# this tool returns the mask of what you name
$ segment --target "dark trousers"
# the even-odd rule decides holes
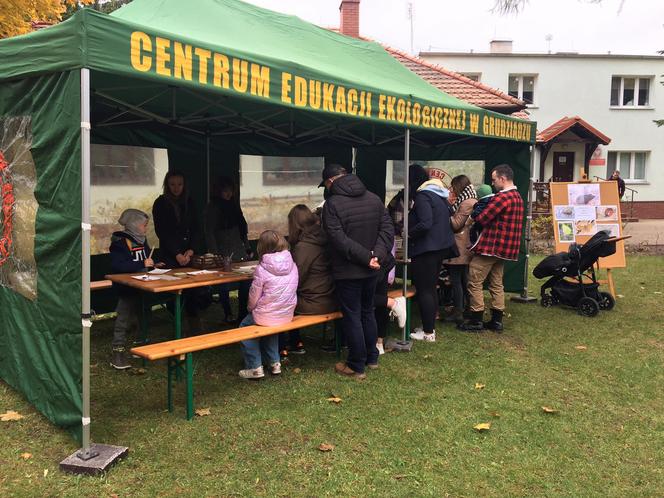
[[[289,332],[285,332],[278,335],[279,349],[280,351],[286,349],[287,347],[292,349],[296,347],[297,343],[301,341],[300,329],[295,329]]]
[[[447,265],[447,267],[452,285],[452,297],[455,308],[462,310],[464,310],[468,301],[468,265]]]
[[[231,286],[236,285],[238,290],[238,318],[246,316],[248,314],[247,307],[249,290],[251,286],[251,281],[242,281],[235,284],[222,284],[218,286],[218,289],[221,303],[226,317],[232,314],[231,310],[229,293],[231,289]]]
[[[423,329],[425,332],[430,333],[434,331],[434,326],[438,304],[437,290],[436,289],[438,277],[445,251],[441,250],[427,252],[413,257],[411,265],[412,279],[416,289],[416,298],[419,306]]]
[[[120,348],[125,347],[128,334],[135,333],[139,325],[139,318],[141,299],[138,293],[126,293],[119,296],[116,308],[117,317],[115,322],[112,343],[112,348]]]
[[[381,270],[380,274],[377,281],[374,297],[374,303],[375,309],[374,313],[377,326],[377,337],[384,338],[387,336],[387,330],[389,322],[389,310],[387,306],[388,298],[388,280],[389,272]]]
[[[378,364],[378,351],[376,347],[377,329],[374,313],[374,299],[377,276],[373,276],[365,279],[345,279],[336,281],[336,291],[341,310],[343,314],[342,324],[348,350],[347,365],[356,372],[363,373],[367,364]]]

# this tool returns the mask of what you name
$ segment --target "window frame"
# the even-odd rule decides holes
[[[528,107],[537,107],[537,99],[538,73],[509,73],[508,76],[507,94],[510,95],[509,85],[512,78],[518,78],[518,87],[517,94],[516,98],[525,102]],[[529,77],[533,78],[533,97],[532,102],[528,102],[523,98],[524,78]]]
[[[470,71],[472,72],[460,72],[461,75],[469,79],[478,83],[481,83],[481,79],[482,73],[480,72],[474,72]],[[477,78],[478,79],[473,79],[473,78]]]
[[[652,109],[652,94],[654,75],[632,75],[612,74],[609,87],[609,96],[610,108],[619,109]],[[635,80],[633,105],[626,105],[623,103],[624,99],[624,87],[625,79],[633,79]],[[639,105],[638,102],[640,83],[642,79],[648,80],[648,103],[643,105]],[[620,83],[618,97],[618,104],[613,104],[611,101],[611,90],[614,77],[615,78],[620,78]]]
[[[610,176],[608,169],[609,161],[609,154],[616,154],[616,157],[614,170],[617,169],[621,172],[621,177],[626,183],[639,184],[643,184],[648,183],[647,177],[649,156],[651,151],[645,150],[612,150],[607,152],[607,177]],[[636,166],[636,154],[644,154],[644,173],[643,178],[633,178]],[[620,168],[620,162],[621,158],[620,154],[630,154],[629,167],[629,171],[627,172]]]

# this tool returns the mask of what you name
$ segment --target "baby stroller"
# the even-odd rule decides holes
[[[613,296],[609,293],[600,291],[595,272],[594,265],[600,257],[610,256],[616,252],[616,239],[611,239],[609,231],[599,231],[594,235],[583,245],[572,243],[567,253],[563,252],[546,257],[533,269],[533,275],[539,279],[550,277],[542,286],[540,304],[544,307],[550,307],[559,304],[577,308],[579,314],[590,317],[597,315],[600,310],[611,310],[615,304]],[[568,281],[566,277],[574,278],[576,282]],[[584,276],[591,282],[583,282]]]

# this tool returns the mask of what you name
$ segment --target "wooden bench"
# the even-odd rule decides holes
[[[132,348],[131,353],[146,360],[152,361],[167,359],[167,398],[169,411],[173,412],[173,378],[179,370],[184,369],[185,375],[186,407],[186,417],[189,421],[194,415],[193,390],[193,353],[237,343],[246,340],[254,339],[330,322],[342,318],[341,311],[317,315],[296,315],[292,321],[286,324],[278,326],[266,326],[254,325],[210,333],[152,344]],[[388,297],[395,298],[403,295],[402,289],[396,289],[388,292]],[[416,294],[413,289],[409,289],[406,294],[407,300]],[[337,338],[337,350],[340,351],[339,334],[335,334]]]
[[[109,280],[101,280],[97,281],[91,281],[90,284],[90,290],[93,291],[106,289],[110,289],[112,286],[112,282]]]

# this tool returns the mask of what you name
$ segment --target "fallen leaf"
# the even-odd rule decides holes
[[[617,294],[616,298],[617,297],[620,298],[624,298],[625,296],[621,294]]]
[[[321,443],[318,448],[320,452],[328,452],[332,451],[335,447],[334,445],[327,443]]]
[[[0,420],[4,422],[11,421],[15,421],[24,418],[24,416],[15,411],[9,410],[7,412],[1,415],[0,416]]]
[[[499,413],[494,411],[495,412],[489,412],[489,415],[492,417],[496,418],[500,418],[500,414]]]
[[[394,479],[399,480],[403,479],[409,476],[405,475],[398,474],[400,475],[396,475],[395,474]]]
[[[207,416],[211,415],[211,413],[210,408],[202,408],[204,409],[199,409],[195,410],[195,414],[202,417],[203,416]]]
[[[43,473],[43,477],[46,478],[48,475],[49,471],[48,469],[44,469]]]
[[[426,359],[428,359],[432,357],[433,356],[429,354],[425,354],[423,358]]]
[[[143,375],[147,373],[147,370],[144,368],[135,368],[131,369],[130,373],[134,375]]]
[[[490,430],[491,425],[492,424],[488,422],[486,423],[480,423],[474,426],[473,428],[479,432]]]
[[[654,294],[662,294],[662,292],[660,291],[654,291]]]
[[[545,413],[552,414],[558,413],[558,410],[555,409],[550,407],[544,406],[542,406],[542,409]]]
[[[484,389],[486,387],[485,384],[477,383],[475,383],[475,389],[478,390]]]
[[[22,453],[20,456],[21,459],[27,460],[31,458],[32,456],[32,454],[30,453]]]
[[[336,404],[340,404],[342,401],[342,399],[338,397],[334,396],[327,398],[327,401],[329,401]]]
[[[407,429],[406,432],[408,433],[412,433],[412,429]]]
[[[297,374],[301,373],[301,369],[299,368],[294,368],[293,371],[293,373]]]
[[[587,350],[587,346],[583,345],[579,345],[575,346],[575,349],[582,351],[583,351]]]

